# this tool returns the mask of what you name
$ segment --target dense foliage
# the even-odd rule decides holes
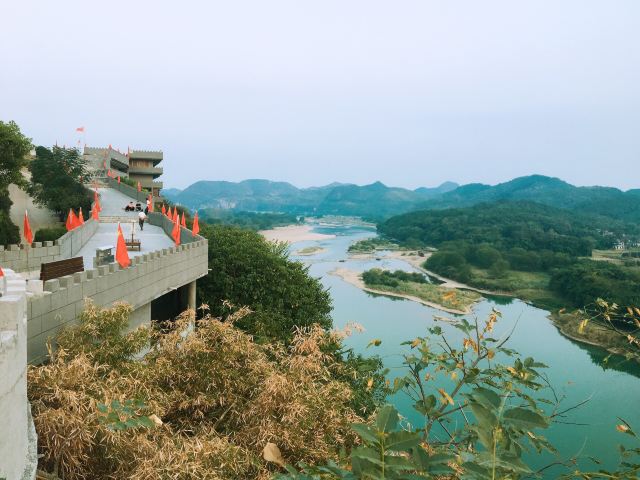
[[[62,236],[67,233],[66,227],[50,227],[48,228],[41,228],[35,231],[34,242],[53,241],[58,239]]]
[[[574,256],[591,255],[591,249],[597,246],[604,248],[612,246],[614,239],[602,234],[602,230],[589,219],[582,218],[562,210],[530,202],[500,202],[488,204],[482,204],[467,208],[418,211],[394,217],[380,224],[378,228],[381,233],[389,237],[403,242],[439,246],[444,242],[462,240],[472,244],[487,243],[504,252],[517,248],[529,251],[546,251]]]
[[[168,478],[193,479],[270,478],[276,466],[267,464],[260,458],[264,447],[273,442],[286,462],[318,462],[337,458],[339,448],[351,445],[355,437],[349,427],[351,422],[362,420],[351,407],[353,394],[348,384],[334,378],[358,375],[323,352],[326,345],[338,343],[341,339],[317,327],[297,330],[288,349],[276,344],[260,345],[233,325],[248,312],[240,310],[221,320],[207,316],[199,320],[197,329],[188,329],[193,311],[177,322],[169,333],[160,334],[143,327],[126,333],[131,307],[121,304],[105,311],[88,305],[79,324],[64,331],[58,337],[59,348],[48,365],[30,368],[28,386],[43,468],[59,474],[63,479],[133,479]]]
[[[604,265],[582,259],[591,256],[592,248],[610,248],[625,230],[634,231],[634,225],[615,224],[618,233],[614,233],[601,217],[587,216],[536,203],[502,201],[494,203],[485,203],[465,208],[419,211],[394,217],[379,225],[380,232],[407,245],[434,245],[439,249],[429,257],[425,265],[430,270],[444,276],[485,289],[515,293],[548,308],[559,308],[563,306],[582,306],[600,297],[629,306],[640,296],[640,289],[635,272],[622,266],[610,264]]]
[[[261,339],[272,339],[288,341],[293,337],[295,327],[305,327],[316,324],[326,328],[331,327],[331,298],[318,279],[311,278],[308,274],[308,266],[288,260],[286,244],[270,243],[256,232],[236,227],[216,225],[203,227],[200,233],[208,239],[209,257],[209,267],[213,273],[198,281],[198,294],[200,301],[208,304],[216,316],[226,312],[225,301],[250,308],[254,312],[238,322],[238,326]]]
[[[10,219],[10,211],[12,203],[9,197],[8,186],[13,183],[22,188],[27,187],[21,171],[27,164],[27,156],[31,148],[31,140],[23,135],[15,122],[11,121],[6,123],[0,120],[0,245],[16,244],[20,242],[19,229]]]
[[[65,219],[70,208],[76,211],[82,207],[86,219],[91,209],[92,196],[83,183],[87,178],[86,163],[76,148],[63,148],[55,146],[50,149],[40,146],[36,150],[36,158],[30,163],[31,179],[30,193],[37,203],[48,208],[57,214],[61,220]]]
[[[566,268],[556,271],[551,278],[549,287],[570,301],[573,306],[582,307],[591,303],[598,298],[604,298],[611,302],[626,306],[640,305],[640,271],[621,267],[612,263],[602,261],[598,262],[585,260],[576,263]]]
[[[296,224],[300,221],[296,215],[285,213],[254,212],[230,210],[209,209],[204,209],[199,211],[200,218],[210,224],[221,224],[232,225],[249,229],[254,231],[271,229],[275,227]]]
[[[392,271],[380,269],[371,269],[366,271],[361,275],[365,284],[376,285],[385,285],[395,287],[399,286],[400,282],[413,282],[422,284],[427,283],[426,277],[422,274],[415,272],[407,272],[400,270]]]

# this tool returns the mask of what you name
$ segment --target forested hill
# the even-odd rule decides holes
[[[640,302],[640,269],[634,259],[623,259],[615,262],[591,261],[592,249],[609,249],[622,239],[637,243],[638,238],[638,224],[596,215],[567,210],[528,201],[503,201],[482,203],[469,207],[417,211],[393,217],[377,225],[379,232],[392,240],[413,248],[424,246],[438,247],[438,251],[427,260],[426,267],[435,272],[480,288],[510,292],[546,308],[572,306],[581,307],[593,302],[599,297],[623,305],[634,305]]]
[[[439,246],[445,242],[464,241],[473,244],[487,243],[500,249],[522,248],[526,250],[546,250],[565,253],[574,256],[589,256],[593,248],[607,248],[613,245],[616,236],[605,232],[612,225],[607,220],[576,214],[562,209],[527,201],[502,201],[491,203],[483,203],[470,207],[439,210],[421,210],[393,217],[378,225],[379,232],[395,240],[405,243],[420,245]]]
[[[379,182],[363,186],[335,183],[320,187],[298,188],[286,182],[273,182],[268,180],[254,179],[236,183],[221,181],[198,181],[184,190],[170,189],[164,190],[163,194],[172,201],[193,209],[212,208],[245,211],[281,212],[305,215],[321,215],[325,214],[352,215],[379,219],[408,211],[430,198],[434,198],[457,187],[456,183],[448,182],[434,188],[421,187],[415,190],[387,186]]]
[[[327,214],[360,216],[374,220],[383,220],[392,216],[416,210],[467,207],[481,203],[505,200],[517,201],[523,200],[588,214],[594,214],[631,222],[640,222],[640,189],[625,191],[609,187],[577,187],[559,179],[540,175],[533,175],[518,178],[493,186],[476,183],[460,186],[449,181],[433,188],[420,187],[414,190],[390,186],[377,182],[364,186],[335,183],[319,187],[299,188],[289,183],[255,179],[235,183],[223,181],[198,181],[184,190],[168,189],[162,192],[169,200],[192,209],[214,208],[241,211],[278,212],[302,215],[322,215]]]
[[[469,206],[484,202],[493,202],[501,200],[528,200],[543,204],[586,213],[595,213],[617,219],[631,221],[640,221],[640,189],[624,192],[616,188],[596,186],[588,187],[577,187],[559,179],[540,175],[532,175],[514,179],[510,181],[493,186],[482,184],[468,184],[424,202],[417,209],[437,209]]]

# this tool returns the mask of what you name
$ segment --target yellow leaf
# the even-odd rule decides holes
[[[489,359],[493,359],[495,356],[495,352],[492,350],[488,350],[487,353],[487,358]]]
[[[367,346],[367,348],[371,346],[378,346],[382,343],[380,339],[372,339]]]
[[[367,382],[367,390],[370,390],[372,387],[374,382],[373,378],[369,378]]]
[[[153,414],[148,417],[156,426],[160,426],[164,424],[163,423],[162,421],[157,415]]]
[[[456,297],[456,291],[454,290],[452,290],[444,294],[442,298],[445,300],[450,300]]]
[[[589,321],[589,319],[585,319],[581,321],[579,325],[578,331],[581,335],[584,331],[584,329]]]
[[[447,404],[454,405],[454,402],[452,398],[444,389],[440,388],[438,390],[441,396],[441,400],[440,398],[442,404]]]
[[[528,431],[527,432],[527,433],[530,438],[535,439],[537,438],[532,432]]]
[[[411,348],[415,348],[417,346],[421,343],[421,340],[418,338],[417,338],[413,340],[411,344]]]
[[[627,311],[630,316],[633,316],[634,313],[632,308],[631,307],[627,307]]]
[[[616,426],[616,428],[619,432],[626,433],[629,429],[630,428],[623,424],[620,424]]]
[[[640,308],[636,307],[634,307],[634,310],[636,314],[640,316]]]
[[[263,458],[268,462],[275,463],[283,467],[285,464],[284,460],[278,447],[274,443],[268,442],[265,446],[263,450]]]
[[[453,371],[450,376],[452,380],[455,380],[457,377],[457,372]]]

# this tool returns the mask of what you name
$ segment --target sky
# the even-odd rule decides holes
[[[287,181],[302,187],[338,182],[365,184],[379,180],[388,185],[410,187],[433,186],[445,181],[495,183],[534,173],[558,177],[577,185],[608,185],[626,189],[640,187],[640,8],[639,0],[394,0],[145,1],[0,0],[0,121],[15,120],[36,145],[83,145],[164,150],[164,187],[185,187],[198,180],[240,180],[253,177]],[[84,136],[75,132],[76,127],[86,127]]]

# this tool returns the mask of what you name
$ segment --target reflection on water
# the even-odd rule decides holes
[[[557,447],[563,459],[581,452],[582,459],[589,455],[604,461],[605,467],[614,468],[618,462],[617,444],[624,443],[631,445],[627,436],[619,434],[615,428],[618,416],[640,427],[640,411],[638,407],[640,392],[639,367],[612,357],[605,363],[606,353],[599,349],[571,341],[561,335],[547,317],[548,312],[531,306],[517,299],[500,296],[491,296],[475,305],[473,315],[465,316],[471,321],[485,319],[493,307],[502,311],[503,317],[496,326],[495,336],[506,335],[514,329],[508,345],[525,357],[530,356],[548,365],[548,377],[565,409],[590,397],[586,406],[576,410],[565,420],[573,424],[555,424],[545,432],[545,436]],[[398,258],[386,258],[382,252],[378,261],[367,258],[350,258],[346,251],[349,245],[358,240],[375,236],[375,228],[340,226],[321,226],[314,230],[320,233],[334,234],[337,238],[298,243],[291,247],[293,251],[309,246],[319,246],[327,250],[310,257],[291,257],[309,265],[311,275],[319,277],[331,294],[334,308],[333,316],[335,327],[341,328],[353,321],[365,326],[365,333],[350,337],[346,343],[356,351],[366,355],[379,354],[391,372],[390,377],[398,375],[403,355],[408,349],[399,345],[404,341],[427,335],[427,328],[436,324],[442,327],[453,342],[462,342],[461,332],[445,322],[437,322],[434,317],[454,317],[434,309],[408,300],[365,292],[328,273],[339,267],[361,272],[374,267],[396,270],[417,271],[411,265]],[[419,426],[421,419],[412,408],[407,396],[397,395],[390,399],[410,422]],[[557,458],[548,455],[542,457],[533,456],[527,461],[539,469]],[[372,338],[382,339],[382,345],[375,349],[366,347]],[[545,478],[555,478],[558,473],[551,468],[545,471]],[[446,388],[444,381],[436,386]],[[589,469],[594,465],[585,464]]]

